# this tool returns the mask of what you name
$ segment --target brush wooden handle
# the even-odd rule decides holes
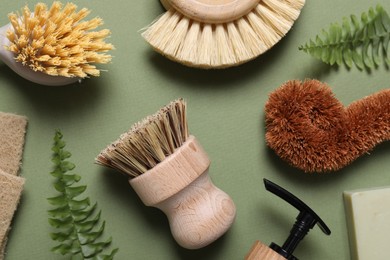
[[[190,136],[186,142],[177,150],[163,161],[152,169],[141,175],[129,181],[131,185],[137,193],[145,205],[155,207],[161,209],[168,217],[172,234],[176,241],[183,247],[190,249],[195,249],[203,247],[213,242],[225,233],[231,226],[235,218],[236,209],[232,200],[226,193],[214,186],[208,174],[208,170],[210,161],[203,149],[194,137]]]
[[[208,245],[216,240],[228,230],[234,221],[235,211],[235,207],[232,200],[226,193],[214,186],[207,171],[188,186],[170,198],[156,205],[156,207],[162,210],[168,217],[172,234],[176,241],[182,246],[189,249],[197,249]]]
[[[169,10],[171,8],[170,1],[168,0],[160,0],[161,3],[166,10]]]
[[[270,248],[259,241],[256,241],[254,245],[252,247],[249,253],[246,255],[245,260],[286,260],[286,258],[285,258]]]
[[[183,15],[187,17],[200,22],[216,24],[224,23],[233,21],[242,17],[247,14],[259,4],[260,0],[169,0],[170,5]]]

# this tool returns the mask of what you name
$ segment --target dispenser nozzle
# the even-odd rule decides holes
[[[295,196],[286,190],[272,182],[264,178],[264,183],[266,190],[267,190],[281,198],[300,211],[292,228],[289,236],[285,242],[282,247],[281,247],[274,243],[272,243],[270,247],[279,254],[289,260],[296,260],[297,258],[293,256],[293,252],[300,242],[313,227],[317,224],[320,228],[326,235],[330,235],[331,231],[323,221],[312,209],[299,199]]]

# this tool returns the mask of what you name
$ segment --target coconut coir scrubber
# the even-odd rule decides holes
[[[270,94],[269,99],[265,106],[266,120],[266,141],[269,147],[273,149],[276,154],[293,166],[307,172],[321,172],[338,170],[349,164],[360,156],[367,153],[379,143],[390,140],[390,89],[385,89],[355,102],[346,107],[335,97],[328,85],[317,80],[293,81],[287,82]]]
[[[268,50],[274,45],[288,32],[299,15],[306,0],[220,0],[216,1],[210,0],[161,0],[162,4],[170,9],[149,26],[142,34],[145,39],[156,51],[173,60],[188,66],[202,68],[225,68],[241,64],[253,59]]]
[[[125,174],[129,177],[129,182],[145,205],[159,208],[167,215],[173,237],[183,247],[190,249],[195,249],[203,247],[213,242],[225,233],[231,226],[235,218],[236,209],[232,200],[226,193],[219,189],[212,183],[208,173],[210,161],[207,155],[195,137],[189,134],[187,125],[186,110],[186,103],[180,99],[171,103],[153,115],[136,124],[127,132],[101,152],[95,160],[98,164],[114,168]]]
[[[4,259],[5,248],[7,241],[7,237],[15,210],[16,210],[19,202],[25,181],[24,178],[18,176],[21,161],[25,138],[25,134],[27,123],[27,118],[17,115],[0,112],[0,260]]]

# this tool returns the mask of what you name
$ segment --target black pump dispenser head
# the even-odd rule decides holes
[[[297,260],[297,258],[292,254],[299,243],[313,227],[317,224],[320,228],[326,235],[330,235],[331,231],[323,221],[312,209],[299,199],[295,196],[286,190],[272,182],[264,178],[264,183],[266,190],[270,191],[284,200],[293,206],[300,211],[292,228],[289,236],[285,242],[282,247],[281,247],[274,243],[271,244],[270,248],[287,259],[290,260]]]

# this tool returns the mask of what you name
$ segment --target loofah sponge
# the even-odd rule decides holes
[[[24,178],[8,174],[1,170],[0,171],[0,260],[2,260],[4,256],[4,251],[6,244],[7,240],[7,236],[12,219],[22,193],[24,182]]]
[[[25,181],[24,178],[16,176],[18,174],[23,151],[27,122],[27,118],[22,116],[0,112],[0,260],[4,260],[4,255],[7,239],[7,235],[9,231],[12,218],[19,202]]]
[[[0,112],[0,169],[10,174],[17,175],[22,157],[22,153],[23,149],[27,123],[27,118],[22,116],[6,113]]]
[[[338,170],[347,165],[363,154],[367,153],[378,144],[384,141],[390,140],[390,89],[386,89],[354,102],[345,108],[336,98],[328,85],[316,80],[307,80],[303,82],[295,80],[287,82],[270,94],[269,99],[265,106],[266,120],[266,141],[269,147],[274,150],[276,154],[293,166],[307,172],[321,172]]]

